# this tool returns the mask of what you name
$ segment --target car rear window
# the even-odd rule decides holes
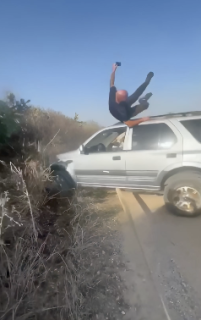
[[[186,120],[180,121],[181,123],[191,134],[200,144],[201,142],[201,119],[195,119],[191,120]]]

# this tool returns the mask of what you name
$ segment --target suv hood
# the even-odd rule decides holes
[[[79,149],[75,150],[70,152],[68,152],[61,154],[57,155],[56,158],[61,161],[73,160],[74,158],[80,155],[80,153]]]

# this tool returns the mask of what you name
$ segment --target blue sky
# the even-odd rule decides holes
[[[116,77],[116,86],[120,89],[127,89],[130,94],[144,81],[147,72],[154,71],[155,76],[148,90],[153,92],[153,96],[150,101],[150,108],[143,115],[154,115],[160,113],[193,110],[201,110],[201,0],[171,0],[167,1],[157,0],[103,0],[99,1],[89,0],[8,0],[0,2],[0,37],[1,41],[0,60],[0,94],[1,98],[8,91],[13,91],[17,96],[29,99],[35,105],[60,111],[71,117],[77,112],[82,120],[94,120],[103,125],[108,125],[117,121],[108,112],[108,103],[109,81],[112,63],[116,61],[122,61],[122,67],[118,69]]]

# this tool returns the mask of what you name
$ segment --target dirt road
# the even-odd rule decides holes
[[[177,217],[169,213],[164,206],[162,197],[149,195],[143,196],[135,195],[131,192],[124,192],[117,190],[118,195],[124,211],[119,218],[122,231],[122,237],[123,249],[127,268],[122,275],[127,285],[128,290],[126,297],[132,307],[124,319],[140,320],[144,319],[155,320],[201,320],[201,275],[201,217],[189,219],[190,218]]]

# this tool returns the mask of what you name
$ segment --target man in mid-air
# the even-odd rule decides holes
[[[149,107],[148,99],[152,96],[152,93],[147,93],[144,97],[140,98],[140,97],[145,90],[149,84],[154,74],[153,72],[149,72],[146,78],[144,83],[140,85],[140,86],[132,95],[128,96],[128,92],[125,90],[117,90],[114,85],[115,77],[115,73],[117,69],[118,65],[117,64],[113,64],[111,77],[110,82],[109,106],[110,112],[118,121],[123,122],[130,127],[134,126],[143,121],[147,120],[149,118],[144,118],[133,120],[130,119],[145,110]],[[132,106],[139,98],[139,104],[132,107]]]

